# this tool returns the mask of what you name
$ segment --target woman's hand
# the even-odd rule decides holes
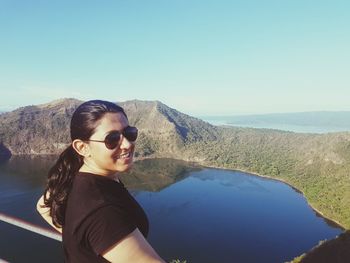
[[[38,201],[36,206],[37,210],[39,213],[44,219],[46,221],[57,231],[62,234],[62,228],[58,228],[54,225],[52,221],[52,217],[50,215],[50,208],[46,207],[42,207],[44,204],[44,196],[42,195]]]

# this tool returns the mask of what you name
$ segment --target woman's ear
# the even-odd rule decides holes
[[[90,154],[90,150],[87,144],[81,140],[80,139],[76,139],[72,142],[72,146],[76,152],[80,155],[84,157],[88,157]]]

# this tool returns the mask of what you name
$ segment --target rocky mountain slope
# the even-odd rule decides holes
[[[13,155],[22,154],[46,154],[57,153],[61,151],[69,141],[69,120],[75,108],[82,102],[74,99],[63,99],[45,104],[22,107],[10,112],[2,113],[0,116],[0,141]]]
[[[130,124],[138,127],[140,132],[137,144],[136,157],[153,157],[172,158],[199,163],[203,165],[242,170],[278,179],[287,182],[302,191],[310,204],[321,213],[346,228],[350,229],[350,211],[349,207],[350,199],[350,132],[319,134],[308,134],[287,132],[276,130],[229,127],[219,127],[182,113],[165,105],[158,101],[142,101],[135,100],[118,103],[124,108],[128,115]],[[74,99],[64,99],[41,105],[23,107],[10,112],[0,114],[0,151],[3,156],[26,154],[58,154],[70,143],[69,122],[74,109],[82,102]]]

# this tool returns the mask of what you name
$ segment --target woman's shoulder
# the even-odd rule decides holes
[[[83,173],[79,172],[76,176],[74,180],[73,185],[68,196],[67,203],[65,220],[68,224],[72,223],[76,225],[83,221],[84,219],[99,208],[113,204],[113,205],[117,205],[120,199],[121,201],[124,195],[122,187],[116,182],[98,175],[87,173]]]
[[[97,175],[92,173],[82,172],[78,172],[75,177],[71,191],[73,195],[77,195],[78,197],[88,195],[85,197],[89,199],[91,198],[95,199],[97,198],[101,198],[105,200],[109,195],[116,196],[125,193],[126,189],[122,182],[118,182],[100,175]]]
[[[75,177],[71,188],[68,196],[66,209],[65,216],[65,225],[74,228],[78,226],[87,216],[97,209],[105,205],[106,201],[101,191],[92,178],[87,176],[83,176],[78,173]]]

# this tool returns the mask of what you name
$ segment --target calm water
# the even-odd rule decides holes
[[[308,206],[303,196],[285,184],[240,172],[194,167],[180,161],[165,159],[147,160],[136,163],[132,171],[122,177],[123,181],[143,207],[148,215],[150,222],[150,230],[149,241],[162,257],[167,260],[179,258],[188,262],[245,262],[284,262],[308,250],[321,240],[333,238],[342,230],[329,224]],[[52,158],[23,158],[14,158],[0,166],[0,212],[17,217],[35,224],[48,227],[35,210],[35,204],[42,193],[48,168],[53,162]],[[13,262],[63,262],[61,243],[0,221],[0,258]]]

